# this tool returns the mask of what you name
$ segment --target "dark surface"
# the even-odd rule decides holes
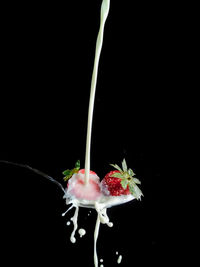
[[[159,255],[163,252],[166,235],[163,214],[164,208],[161,203],[161,193],[164,179],[161,168],[166,159],[167,151],[170,146],[170,134],[167,104],[169,99],[173,96],[171,85],[172,75],[169,68],[170,60],[170,51],[168,47],[170,40],[166,41],[167,27],[162,18],[165,14],[161,6],[159,14],[155,6],[128,4],[121,6],[121,1],[112,1],[110,15],[106,25],[104,44],[100,64],[95,105],[91,158],[91,167],[102,178],[110,170],[109,163],[121,163],[122,159],[126,158],[128,166],[132,168],[142,182],[141,188],[145,196],[141,202],[135,201],[123,206],[112,208],[108,212],[114,224],[113,228],[102,225],[98,242],[98,257],[104,259],[104,266],[117,266],[116,250],[123,255],[122,266],[132,266],[146,262],[159,264]],[[47,173],[62,182],[62,170],[73,167],[76,160],[80,158],[82,167],[84,166],[87,117],[87,111],[94,54],[94,49],[99,22],[99,10],[101,1],[90,1],[70,2],[67,6],[51,5],[42,6],[34,5],[4,7],[4,23],[2,59],[3,66],[1,84],[1,140],[0,159],[27,164]],[[87,235],[74,245],[69,242],[71,227],[64,225],[72,213],[64,218],[60,215],[66,208],[60,189],[53,184],[27,170],[0,164],[2,208],[3,255],[12,255],[12,257],[6,256],[7,260],[27,266],[27,262],[45,264],[54,263],[58,266],[80,266],[80,259],[87,266],[93,266],[93,234],[96,217],[95,211],[89,218],[85,209],[80,211],[80,226],[86,229]]]

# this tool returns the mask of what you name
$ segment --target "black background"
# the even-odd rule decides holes
[[[112,208],[107,212],[114,224],[113,228],[102,225],[98,241],[98,250],[99,258],[104,258],[104,266],[117,266],[116,250],[123,255],[121,266],[132,266],[146,262],[160,264],[159,255],[163,253],[166,234],[161,197],[164,177],[160,168],[166,160],[170,145],[170,137],[172,129],[169,125],[169,102],[173,97],[173,88],[172,83],[175,67],[171,68],[171,63],[173,36],[169,38],[170,14],[166,15],[166,7],[156,4],[115,1],[111,1],[111,7],[105,30],[105,36],[100,62],[95,103],[91,157],[91,168],[102,178],[110,170],[109,163],[121,163],[122,159],[126,158],[128,166],[132,168],[142,182],[141,188],[144,194],[141,202],[134,201],[126,205]],[[47,173],[62,183],[62,171],[67,168],[72,168],[77,159],[81,159],[81,166],[84,167],[87,116],[91,77],[93,65],[95,45],[99,24],[100,0],[90,1],[70,1],[66,4],[53,3],[11,4],[2,8],[2,44],[1,55],[2,59],[1,82],[1,140],[0,159],[27,164]],[[3,253],[9,262],[13,260],[25,266],[28,262],[45,264],[54,263],[58,266],[80,266],[80,261],[86,266],[93,266],[93,234],[96,217],[94,210],[88,218],[88,210],[81,210],[79,225],[86,229],[87,235],[75,244],[70,243],[69,238],[72,228],[65,225],[72,212],[65,219],[61,215],[66,208],[60,189],[43,178],[27,170],[0,164],[2,207],[2,231]],[[176,65],[175,58],[172,65]]]

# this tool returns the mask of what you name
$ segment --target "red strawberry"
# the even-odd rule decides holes
[[[78,171],[73,173],[75,173],[85,174],[85,169],[81,169]],[[97,175],[95,172],[90,170],[89,174],[92,175],[90,174]],[[82,180],[78,183],[83,184],[84,184],[84,180]],[[67,188],[69,185],[69,181],[67,184]],[[94,182],[90,180],[90,184],[92,182]],[[69,180],[72,176],[69,178],[68,178]],[[72,173],[72,175],[73,175],[73,174]]]
[[[102,181],[101,183],[102,185],[102,191],[105,193],[103,194],[115,196],[126,195],[130,194],[129,187],[128,185],[126,189],[125,189],[122,187],[121,182],[122,179],[121,178],[117,178],[114,176],[112,176],[116,173],[120,173],[120,171],[114,170],[116,171],[111,171],[108,173],[106,175]]]
[[[74,174],[70,180],[68,182],[68,193],[73,196],[74,196],[78,199],[85,200],[91,200],[95,201],[99,199],[101,195],[100,185],[99,178],[98,176],[93,174],[92,176],[90,173],[89,179],[89,183],[86,185],[83,179],[84,179],[84,175],[80,173],[76,174]]]
[[[132,194],[135,198],[140,199],[143,194],[137,185],[138,184],[140,184],[140,182],[137,178],[133,177],[136,174],[131,170],[133,169],[128,169],[127,166],[125,159],[124,159],[122,163],[122,170],[119,166],[115,164],[115,165],[111,164],[111,167],[112,166],[118,170],[112,171],[110,171],[104,178],[101,183],[102,188],[102,192],[106,195],[117,196]]]
[[[72,196],[76,197],[77,199],[84,200],[91,200],[95,201],[99,199],[101,195],[100,183],[99,178],[95,172],[91,171],[90,170],[89,177],[89,183],[85,185],[85,169],[80,169],[80,161],[77,161],[77,162],[74,169],[70,170],[66,170],[62,173],[65,175],[64,180],[68,181],[67,186],[67,192]]]

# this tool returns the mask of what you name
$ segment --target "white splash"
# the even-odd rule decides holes
[[[70,187],[75,185],[75,182],[77,178],[77,174],[74,174],[70,180],[64,196],[67,205],[72,205],[68,209],[64,214],[64,215],[70,210],[71,210],[74,206],[75,210],[74,216],[71,218],[71,222],[72,220],[74,226],[70,239],[71,242],[74,243],[76,242],[75,234],[78,227],[78,221],[77,223],[78,217],[79,207],[91,208],[95,209],[97,213],[97,217],[95,229],[94,234],[94,263],[95,267],[98,267],[97,244],[97,241],[99,233],[100,225],[101,223],[104,224],[108,225],[109,227],[113,227],[113,223],[110,220],[107,214],[107,208],[109,208],[113,206],[123,204],[134,199],[135,198],[131,195],[111,196],[106,196],[101,193],[98,197],[98,198],[94,200],[89,199],[79,199],[70,193],[74,192],[74,190]],[[119,257],[118,261],[120,262],[121,261],[121,257]],[[84,229],[81,230],[82,234]],[[92,174],[92,178],[94,178]]]

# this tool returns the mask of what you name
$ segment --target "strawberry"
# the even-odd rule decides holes
[[[106,175],[102,181],[102,183],[101,181],[103,191],[105,194],[115,196],[126,195],[130,194],[129,187],[128,185],[125,190],[121,184],[122,179],[120,178],[115,177],[117,173],[120,173],[120,171],[116,170],[113,171],[111,171],[108,173]]]
[[[95,172],[91,171],[90,170],[89,177],[89,183],[85,185],[85,169],[80,169],[80,161],[76,161],[75,168],[71,170],[67,170],[62,173],[65,175],[64,180],[67,181],[68,179],[67,189],[67,193],[76,198],[80,200],[92,200],[94,201],[100,198],[101,194],[100,183],[99,178]]]
[[[141,184],[141,183],[135,176],[134,178],[135,173],[131,170],[133,169],[128,169],[127,166],[125,159],[122,162],[122,170],[118,165],[114,164],[110,165],[117,169],[117,170],[112,171],[108,172],[102,181],[101,180],[101,185],[103,193],[106,195],[116,196],[127,195],[131,194],[137,199],[141,199],[142,193],[137,184]]]

